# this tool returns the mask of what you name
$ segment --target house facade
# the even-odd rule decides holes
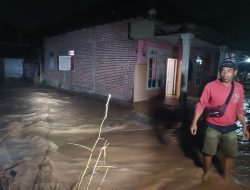
[[[57,87],[76,91],[96,94],[106,96],[111,93],[114,98],[131,102],[137,102],[149,100],[155,97],[167,97],[179,99],[182,93],[188,93],[187,96],[198,96],[205,83],[217,77],[218,67],[218,63],[225,53],[220,47],[198,38],[191,32],[179,32],[179,25],[168,25],[160,24],[156,25],[154,21],[142,20],[129,20],[110,23],[82,29],[51,37],[44,39],[44,68],[43,79],[49,84]]]
[[[128,101],[133,101],[134,77],[134,70],[137,57],[138,40],[128,40],[128,22],[117,22],[93,27],[71,32],[57,36],[52,37],[44,40],[44,80],[49,84],[58,87],[82,92],[93,93],[101,95],[106,95],[110,93],[115,98]],[[65,61],[62,60],[64,56]],[[69,62],[66,61],[68,57]]]

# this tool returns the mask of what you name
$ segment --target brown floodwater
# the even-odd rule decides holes
[[[50,190],[88,189],[93,190],[101,189],[106,190],[175,190],[188,189],[192,190],[209,189],[249,189],[249,144],[240,142],[240,155],[237,159],[234,171],[234,181],[228,183],[224,182],[216,165],[211,170],[209,180],[205,182],[200,179],[202,175],[200,146],[200,137],[193,138],[188,133],[188,129],[185,124],[186,120],[182,119],[171,121],[154,119],[135,112],[130,106],[111,101],[108,108],[107,117],[103,124],[100,138],[97,143],[98,136],[105,111],[106,101],[81,94],[48,88],[22,84],[15,85],[1,86],[0,93],[0,168],[7,170],[5,176],[10,177],[14,173],[15,177],[10,184],[10,190],[29,190],[33,189]],[[0,177],[0,189],[6,186],[5,178]]]

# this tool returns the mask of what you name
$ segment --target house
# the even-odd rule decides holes
[[[0,58],[0,81],[2,81],[15,78],[18,79],[23,77],[23,65],[24,60],[21,58]]]
[[[19,44],[11,44],[11,45],[15,46],[19,46],[12,49],[7,47],[5,53],[4,51],[0,52],[0,81],[10,80],[15,79],[23,79],[23,78],[31,80],[35,79],[39,73],[39,60],[41,56],[38,55],[38,47],[24,46],[23,46]]]
[[[65,89],[94,94],[106,96],[109,94],[114,98],[131,102],[140,102],[149,100],[156,97],[165,97],[177,99],[181,99],[183,94],[189,97],[195,97],[199,95],[205,83],[217,77],[219,61],[223,60],[227,51],[226,46],[219,46],[211,42],[207,36],[201,34],[194,26],[186,26],[186,30],[180,25],[170,25],[153,20],[139,18],[134,19],[109,23],[90,27],[46,38],[43,42],[44,48],[44,68],[43,79],[50,85]]]

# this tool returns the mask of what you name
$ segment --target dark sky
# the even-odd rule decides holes
[[[219,31],[226,38],[231,41],[236,46],[244,49],[250,51],[250,25],[250,1],[246,0],[228,1],[230,0],[140,0],[62,0],[0,0],[0,20],[1,24],[0,31],[0,43],[29,43],[40,39],[45,36],[56,34],[86,26],[103,23],[116,20],[139,16],[146,16],[149,9],[153,7],[157,10],[157,19],[168,23],[180,23],[193,22],[200,26],[208,26]]]

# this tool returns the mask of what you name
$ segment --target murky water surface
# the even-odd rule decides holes
[[[226,189],[217,171],[212,170],[211,181],[207,183],[201,182],[202,170],[190,153],[196,153],[187,147],[194,142],[183,136],[182,122],[166,121],[161,121],[136,113],[128,106],[111,103],[108,108],[108,116],[104,123],[100,138],[91,154],[91,150],[96,142],[104,115],[106,102],[82,95],[50,89],[21,85],[12,87],[1,87],[0,92],[0,168],[7,169],[11,167],[16,172],[16,176],[11,185],[11,189],[27,190],[32,189],[46,190],[51,189],[77,189],[77,183],[83,174],[89,161],[88,168],[81,182],[80,189],[86,189],[93,172],[93,178],[88,189],[95,190],[101,185],[101,189],[137,190],[184,189],[196,190],[205,189]],[[240,155],[237,161],[234,176],[237,181],[246,186],[239,186],[235,184],[229,189],[246,189],[250,186],[249,173],[250,152],[248,143],[240,142]],[[248,116],[249,112],[249,99],[246,103]],[[241,131],[238,130],[240,140]],[[105,179],[102,184],[103,176]]]
[[[237,124],[237,131],[239,143],[239,156],[236,160],[236,166],[234,170],[234,178],[241,183],[247,185],[249,188],[250,186],[250,141],[247,142],[243,141],[242,140],[242,127],[240,123],[238,121]],[[245,98],[244,108],[245,110],[246,119],[248,126],[250,126],[250,95],[246,95]],[[249,131],[250,129],[249,127],[248,127]]]

